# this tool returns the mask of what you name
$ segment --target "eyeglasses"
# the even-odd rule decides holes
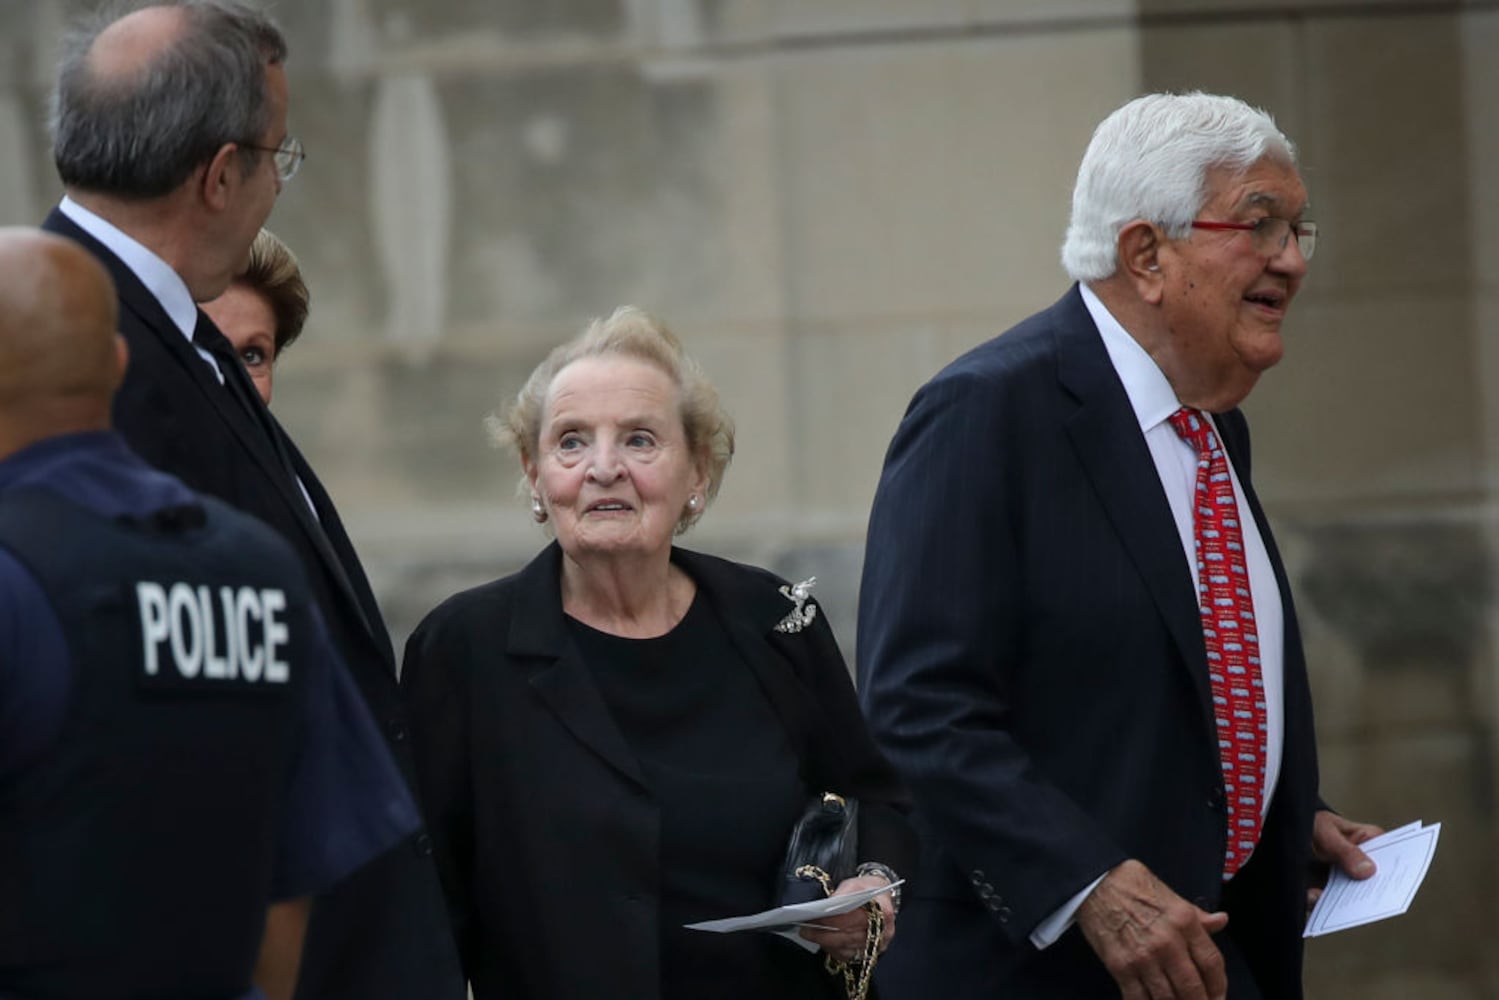
[[[300,140],[294,136],[288,134],[277,147],[269,147],[246,142],[238,144],[243,147],[272,153],[273,164],[279,180],[284,183],[295,176],[306,157],[304,148]]]
[[[1257,250],[1261,253],[1273,256],[1283,251],[1288,244],[1291,233],[1295,233],[1302,257],[1309,261],[1314,255],[1318,232],[1317,223],[1310,221],[1295,222],[1275,217],[1264,217],[1252,222],[1192,221],[1191,228],[1214,231],[1246,231],[1251,233]]]

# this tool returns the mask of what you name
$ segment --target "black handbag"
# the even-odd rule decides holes
[[[780,905],[807,902],[830,895],[837,885],[857,872],[857,831],[858,801],[825,791],[811,800],[793,829],[783,865],[778,897]],[[863,904],[867,914],[867,934],[862,954],[849,962],[837,961],[830,954],[823,957],[827,972],[840,979],[848,1000],[866,1000],[879,950],[884,925],[883,916],[876,903]]]
[[[857,862],[857,824],[858,802],[829,792],[812,797],[792,831],[781,871],[781,879],[776,896],[779,905],[802,903],[822,898],[835,886],[855,873]]]

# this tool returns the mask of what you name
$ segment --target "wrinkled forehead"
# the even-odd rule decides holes
[[[1288,159],[1268,155],[1247,168],[1237,169],[1225,166],[1210,168],[1205,178],[1204,208],[1222,212],[1262,214],[1291,219],[1299,218],[1308,208],[1308,193],[1296,167]]]
[[[551,423],[559,414],[585,410],[597,415],[622,416],[625,411],[640,412],[662,407],[678,413],[681,403],[680,389],[671,374],[650,359],[611,353],[581,357],[565,365],[553,375],[544,397],[542,410],[543,424]]]

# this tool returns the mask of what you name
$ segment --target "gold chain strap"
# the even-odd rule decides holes
[[[847,962],[835,960],[830,954],[825,954],[825,968],[832,975],[841,976],[848,1000],[866,1000],[874,968],[879,956],[879,946],[884,927],[883,913],[876,900],[871,900],[863,905],[867,913],[866,937],[862,953]],[[796,869],[795,876],[803,878],[811,877],[818,880],[828,895],[832,894],[831,877],[819,867],[805,864]]]

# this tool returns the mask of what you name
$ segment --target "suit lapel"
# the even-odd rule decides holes
[[[775,713],[782,724],[800,761],[821,760],[823,755],[812,753],[811,744],[823,730],[818,707],[808,687],[798,678],[795,651],[807,649],[807,640],[777,632],[776,627],[795,605],[759,574],[749,573],[726,561],[676,548],[672,558],[690,574],[713,605],[716,616],[755,677]],[[815,784],[828,780],[820,776],[803,775]]]
[[[157,300],[126,265],[106,247],[80,228],[55,208],[43,227],[78,241],[106,266],[114,280],[120,301],[157,339],[185,377],[203,397],[205,403],[230,429],[242,446],[265,471],[287,500],[305,508],[305,502],[298,496],[292,496],[288,489],[294,489],[265,434],[226,389],[212,375],[205,362],[175,325]]]
[[[568,636],[561,601],[561,549],[554,541],[523,570],[517,588],[518,597],[507,640],[507,652],[530,670],[530,686],[572,736],[628,779],[646,788],[639,761],[618,728],[588,668]]]
[[[389,638],[367,582],[360,573],[359,581],[363,586],[356,586],[351,574],[358,571],[359,563],[329,497],[314,473],[274,417],[267,412],[266,417],[285,458],[285,466],[290,474],[277,479],[278,485],[287,485],[296,493],[290,498],[299,523],[337,584],[349,601],[367,632],[381,649],[385,660],[393,664],[394,656],[389,647]],[[335,541],[335,533],[344,550]],[[309,497],[314,506],[307,506]]]
[[[1211,714],[1211,692],[1206,667],[1206,655],[1194,585],[1184,566],[1180,540],[1153,461],[1127,396],[1076,287],[1053,309],[1061,385],[1076,400],[1076,409],[1066,423],[1068,435],[1101,503],[1175,641],[1205,712]]]
[[[332,507],[304,460],[300,469],[290,457],[296,451],[274,417],[265,411],[261,425],[210,372],[204,360],[168,316],[156,298],[116,255],[58,210],[54,208],[42,227],[78,242],[106,266],[114,280],[121,305],[155,336],[170,358],[261,469],[279,497],[289,508],[338,586],[345,593],[367,631],[386,652],[386,660],[393,663],[381,621],[372,599],[366,601],[351,581],[343,561],[308,504],[296,480],[299,476],[310,492],[326,501],[320,514],[332,513]],[[200,322],[212,322],[200,313]],[[226,377],[236,377],[235,372],[227,372]]]
[[[627,778],[646,787],[639,761],[615,722],[586,664],[568,639],[560,599],[561,550],[555,541],[524,569],[517,585],[518,598],[507,641],[507,653],[529,667],[531,688],[575,738]],[[788,734],[799,760],[809,760],[809,740],[821,729],[814,701],[775,639],[782,638],[773,628],[794,605],[761,579],[739,576],[720,560],[674,548],[671,558],[692,576],[756,678]]]

